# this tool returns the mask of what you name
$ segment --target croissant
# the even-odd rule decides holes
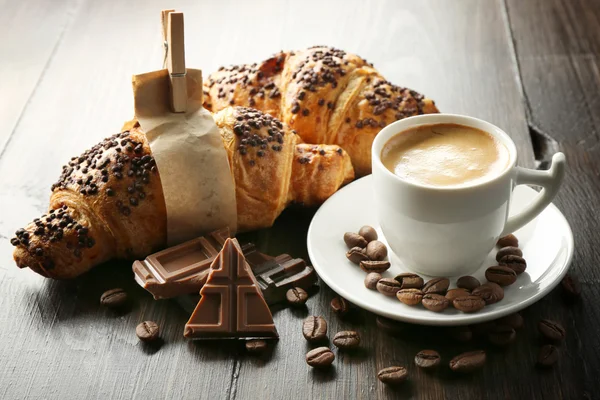
[[[58,182],[53,185],[48,212],[17,232],[11,243],[16,247],[13,257],[20,268],[28,267],[43,276],[55,278],[69,278],[77,276],[99,264],[113,258],[142,258],[164,246],[166,242],[166,211],[160,176],[145,135],[138,124],[132,124],[130,129],[107,138],[64,166]],[[310,205],[321,203],[341,186],[354,178],[351,162],[347,153],[335,145],[310,145],[299,143],[300,139],[289,127],[269,115],[249,108],[230,107],[212,115],[222,136],[236,190],[238,230],[249,230],[271,226],[276,218],[289,203],[294,202]]]
[[[222,67],[204,82],[204,107],[215,112],[231,105],[249,106],[268,113],[295,129],[306,143],[322,143],[339,145],[350,155],[357,177],[371,173],[371,144],[376,134],[384,127],[393,121],[418,114],[439,112],[433,101],[412,90],[396,86],[385,80],[371,64],[359,57],[341,50],[322,46],[317,46],[305,50],[279,53],[260,63]]]

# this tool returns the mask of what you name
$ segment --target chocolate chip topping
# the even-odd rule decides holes
[[[233,127],[233,131],[238,138],[238,150],[242,156],[250,156],[265,157],[269,151],[281,152],[284,141],[285,130],[282,123],[268,114],[250,108],[240,107],[235,107],[236,121]],[[250,165],[255,165],[255,160],[251,159]]]

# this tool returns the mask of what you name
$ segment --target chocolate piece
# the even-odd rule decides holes
[[[278,334],[273,321],[272,316],[250,268],[236,239],[227,238],[225,242],[223,248],[211,265],[208,278],[200,292],[201,298],[185,327],[184,336],[188,338],[201,339],[234,338],[277,338]]]
[[[242,247],[245,256],[247,261],[250,265],[265,299],[269,305],[286,301],[286,294],[287,290],[293,287],[298,287],[308,291],[317,281],[317,276],[313,267],[307,266],[305,261],[301,259],[292,259],[289,255],[285,254],[274,257],[267,255],[256,250],[255,244],[249,243]]]
[[[222,248],[225,241],[230,235],[229,228],[223,228],[207,235],[166,249],[148,256],[144,261],[135,261],[132,268],[136,282],[151,293],[155,299],[169,298],[188,293],[198,293],[206,281],[208,276],[211,264]]]

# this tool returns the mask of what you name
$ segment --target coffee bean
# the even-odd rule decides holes
[[[473,333],[471,329],[467,326],[458,326],[456,327],[452,327],[448,329],[448,333],[451,338],[457,341],[462,343],[467,342],[471,340],[473,336]]]
[[[376,272],[381,273],[387,270],[390,266],[390,262],[388,261],[375,261],[365,260],[360,262],[360,266],[362,270],[368,273],[371,272]]]
[[[422,350],[416,354],[414,361],[415,365],[423,369],[428,369],[426,370],[437,368],[441,362],[441,358],[440,354],[436,351],[432,350]]]
[[[366,248],[366,253],[369,259],[373,261],[379,261],[384,259],[387,255],[387,247],[381,242],[377,240],[372,240],[374,241],[369,242]]]
[[[569,297],[573,299],[579,297],[581,293],[581,286],[577,277],[569,274],[568,274],[561,280],[561,285],[565,294]]]
[[[555,346],[551,345],[545,345],[540,348],[539,356],[538,354],[537,364],[542,367],[549,367],[554,365],[558,360],[558,350]]]
[[[448,289],[450,283],[448,278],[434,278],[425,283],[422,289],[424,293],[429,294],[436,294],[445,295]]]
[[[469,295],[467,296],[459,297],[454,299],[452,303],[455,308],[465,313],[473,313],[479,311],[484,308],[486,304],[484,300],[480,297],[475,295]]]
[[[327,332],[327,323],[323,317],[317,316],[309,316],[304,320],[303,324],[302,333],[306,340],[312,342],[316,342],[322,340],[326,338]]]
[[[400,283],[402,289],[406,289],[413,288],[420,289],[423,287],[424,281],[419,275],[412,273],[404,273],[397,275],[394,279]]]
[[[444,296],[437,294],[430,293],[424,295],[422,299],[422,305],[429,310],[436,312],[440,312],[444,310],[449,306],[449,302]]]
[[[486,305],[494,304],[500,301],[504,298],[504,290],[497,284],[493,282],[488,282],[476,288],[472,291],[472,295],[480,296],[485,301]]]
[[[485,272],[485,276],[488,281],[496,283],[502,286],[508,286],[516,282],[517,276],[516,272],[512,269],[508,267],[502,266],[493,266],[488,268]]]
[[[448,290],[445,296],[449,301],[451,306],[455,298],[462,297],[469,296],[471,292],[467,290],[462,288],[455,288],[457,289],[452,289]]]
[[[370,242],[378,239],[378,235],[376,231],[373,227],[365,225],[366,226],[361,227],[358,233],[360,235],[368,242]]]
[[[149,342],[153,341],[157,339],[159,335],[159,327],[155,322],[151,321],[145,321],[136,326],[136,334],[140,340],[145,342]]]
[[[344,235],[344,241],[348,247],[349,248],[357,247],[361,248],[365,248],[367,246],[367,242],[364,237],[358,234],[351,232],[346,232]]]
[[[253,354],[261,353],[265,351],[267,347],[267,342],[263,340],[256,339],[254,340],[250,340],[246,341],[245,345],[246,349],[249,353],[255,353]]]
[[[295,306],[303,306],[306,302],[308,298],[308,294],[303,288],[294,287],[289,289],[286,293],[286,299],[289,304]]]
[[[333,340],[333,344],[337,347],[341,349],[353,349],[358,347],[360,343],[360,336],[357,332],[353,331],[342,331],[335,334]]]
[[[378,281],[382,278],[381,274],[374,272],[372,272],[367,274],[364,281],[365,287],[372,290],[376,290],[376,286]]]
[[[496,323],[500,325],[504,325],[509,326],[516,330],[521,329],[524,325],[524,321],[522,316],[518,313],[514,313],[498,319],[497,318]]]
[[[408,327],[405,323],[398,321],[379,316],[376,316],[376,323],[379,329],[391,335],[396,335],[401,333]]]
[[[488,332],[488,340],[493,344],[499,346],[504,346],[509,344],[515,341],[516,337],[516,333],[514,329],[507,325],[497,325]]]
[[[423,298],[424,294],[420,289],[412,288],[407,289],[402,289],[397,292],[396,296],[398,300],[407,305],[414,306],[420,304]]]
[[[379,371],[377,376],[380,381],[386,384],[390,385],[394,385],[399,384],[403,382],[407,379],[408,374],[406,368],[397,366],[392,366],[383,369]]]
[[[100,299],[100,303],[104,306],[111,308],[118,308],[124,305],[127,301],[127,295],[125,291],[121,288],[112,289],[107,291],[103,293]]]
[[[334,353],[327,347],[319,347],[309,351],[306,355],[306,361],[309,366],[316,368],[321,368],[330,366],[333,362],[335,358]]]
[[[481,350],[477,350],[463,353],[458,355],[451,360],[449,364],[451,370],[456,372],[463,373],[469,373],[482,368],[485,364],[486,360],[486,353]]]
[[[460,288],[466,289],[470,291],[472,291],[476,288],[480,286],[480,283],[478,279],[472,276],[461,276],[457,281],[457,287]]]
[[[346,257],[352,262],[358,265],[359,265],[361,261],[369,261],[369,259],[367,255],[366,254],[365,249],[358,247],[353,247],[346,253]]]
[[[400,290],[401,286],[399,282],[394,279],[388,278],[382,278],[377,282],[376,288],[379,292],[387,296],[395,296],[398,291]]]
[[[566,337],[566,332],[564,328],[557,322],[547,319],[543,319],[538,323],[538,328],[541,334],[548,339],[556,342],[561,341]]]
[[[512,234],[508,234],[508,235],[502,237],[498,239],[497,245],[502,248],[505,247],[518,247],[519,242],[517,238],[517,237]]]
[[[346,314],[347,314],[350,309],[350,305],[348,301],[342,297],[338,296],[336,296],[331,300],[330,304],[331,308],[337,315],[342,316]]]
[[[500,261],[504,256],[511,255],[522,257],[523,255],[522,250],[517,247],[513,247],[509,246],[508,247],[504,247],[499,250],[496,255],[496,261]]]
[[[353,247],[346,253],[346,257],[352,262],[358,265],[359,265],[361,261],[369,260],[369,258],[361,247]]]
[[[527,264],[525,259],[521,257],[514,255],[506,255],[499,260],[499,265],[508,267],[512,269],[517,275],[522,273],[526,270]]]

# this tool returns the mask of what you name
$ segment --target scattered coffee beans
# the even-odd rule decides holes
[[[472,291],[476,288],[480,286],[480,283],[478,279],[472,276],[461,276],[457,281],[457,287]]]
[[[542,367],[549,367],[554,365],[558,360],[558,350],[555,346],[551,345],[545,345],[540,348],[539,356],[538,354],[537,364]]]
[[[480,296],[485,302],[488,305],[496,303],[500,301],[504,298],[504,290],[497,284],[492,282],[488,282],[476,288],[472,291],[472,295]]]
[[[341,316],[345,315],[349,312],[350,308],[350,304],[347,300],[340,296],[336,296],[331,300],[330,304],[331,308],[337,315]]]
[[[388,278],[382,278],[377,282],[376,288],[379,292],[387,296],[396,296],[396,293],[400,290],[401,286],[399,282],[394,279]]]
[[[358,234],[351,232],[346,232],[344,235],[344,241],[348,247],[349,248],[357,247],[361,248],[365,248],[367,245],[367,240],[365,240],[365,238]]]
[[[517,237],[512,234],[509,234],[505,236],[498,239],[497,245],[502,248],[505,247],[518,247],[518,245],[519,241],[518,241]]]
[[[321,368],[330,366],[333,362],[335,358],[334,353],[327,347],[319,347],[309,351],[306,355],[306,361],[309,366],[316,368]]]
[[[378,239],[378,235],[376,231],[373,227],[365,225],[366,226],[361,227],[358,233],[360,235],[368,242],[370,242]]]
[[[473,336],[473,333],[471,329],[467,326],[458,326],[456,327],[452,327],[448,329],[448,333],[451,338],[457,341],[462,343],[467,342],[471,340]]]
[[[449,364],[451,370],[456,372],[463,373],[469,373],[482,368],[486,361],[486,354],[483,350],[478,350],[460,354],[452,359]]]
[[[119,288],[115,288],[107,291],[103,293],[100,299],[100,303],[104,306],[111,308],[118,308],[123,306],[127,301],[127,294],[123,289]]]
[[[500,261],[504,256],[511,255],[522,257],[523,255],[522,250],[517,247],[513,247],[509,246],[508,247],[504,247],[499,250],[496,255],[496,261]]]
[[[404,273],[397,275],[394,279],[401,284],[401,289],[406,289],[413,288],[420,289],[424,286],[424,281],[419,275],[412,273]]]
[[[289,304],[295,306],[303,306],[306,302],[308,298],[307,292],[301,288],[296,287],[289,289],[286,293],[286,299]]]
[[[264,352],[267,347],[267,342],[263,340],[260,340],[256,339],[254,340],[250,340],[246,341],[245,346],[247,351],[250,353],[256,354]]]
[[[436,294],[445,295],[448,289],[450,283],[448,278],[434,278],[425,283],[422,289],[424,293],[429,294]]]
[[[354,349],[358,347],[360,343],[360,336],[357,332],[353,331],[342,331],[335,334],[333,340],[333,344],[337,347],[341,349]]]
[[[556,342],[561,341],[566,337],[566,332],[564,328],[557,322],[547,319],[543,319],[538,323],[538,328],[541,334],[548,339]]]
[[[144,321],[137,325],[136,330],[136,334],[140,340],[145,342],[149,342],[153,341],[157,339],[159,335],[159,327],[155,322],[151,321]]]
[[[516,332],[512,327],[505,325],[497,325],[488,332],[488,340],[493,344],[499,346],[504,346],[509,344],[515,341],[516,337]]]
[[[322,340],[326,338],[327,332],[327,323],[323,317],[317,316],[309,316],[304,320],[302,330],[303,335],[307,341],[316,342]]]
[[[470,291],[467,290],[462,288],[458,288],[454,289],[449,289],[445,296],[449,301],[452,306],[452,304],[453,300],[459,297],[462,297],[470,295]]]
[[[577,277],[569,274],[567,274],[560,283],[562,287],[564,292],[568,297],[573,299],[579,297],[581,293],[581,286]]]
[[[527,264],[525,259],[519,256],[513,255],[506,255],[499,260],[499,264],[502,266],[505,266],[511,269],[518,275],[522,273],[526,270]]]
[[[479,311],[484,308],[486,304],[484,300],[480,297],[475,295],[469,295],[461,297],[455,298],[452,303],[455,308],[465,313],[473,313]]]
[[[377,240],[369,242],[366,248],[366,254],[370,260],[375,261],[380,261],[384,259],[387,255],[387,247],[381,242]]]
[[[389,319],[381,316],[376,316],[376,323],[379,329],[391,335],[400,334],[406,329],[407,325],[399,321]]]
[[[390,262],[388,261],[374,261],[366,260],[360,262],[360,266],[362,270],[368,273],[372,272],[376,272],[381,273],[387,270],[390,266]]]
[[[513,313],[501,318],[497,320],[496,319],[496,324],[509,326],[516,330],[521,329],[524,325],[524,321],[522,316],[518,313]]]
[[[404,382],[408,376],[406,368],[397,366],[393,366],[389,367],[383,369],[378,372],[378,379],[382,382],[389,385],[395,385]]]
[[[441,356],[437,351],[431,350],[422,350],[416,354],[414,361],[416,366],[420,368],[428,370],[436,368],[440,365],[441,361]]]
[[[376,290],[376,286],[378,281],[382,278],[381,274],[373,272],[367,274],[364,281],[365,287],[372,290]]]
[[[488,281],[496,283],[501,286],[508,286],[516,282],[517,276],[516,272],[512,269],[508,267],[504,266],[493,266],[486,269],[485,276]]]
[[[403,289],[399,290],[396,294],[398,300],[407,305],[414,306],[420,304],[423,298],[424,294],[420,289],[411,288],[409,289]]]
[[[449,306],[449,301],[443,296],[438,294],[430,293],[424,295],[421,301],[423,306],[429,310],[435,312],[440,312],[444,310]]]
[[[359,265],[361,261],[365,261],[369,259],[368,257],[362,248],[358,247],[353,247],[346,253],[346,257],[352,262],[358,265]]]

